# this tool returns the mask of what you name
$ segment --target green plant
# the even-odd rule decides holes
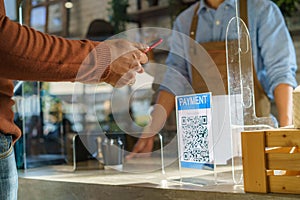
[[[277,4],[280,9],[282,13],[285,17],[291,17],[294,12],[298,10],[297,7],[297,5],[300,5],[300,0],[273,0],[273,2]]]
[[[110,8],[108,9],[110,17],[110,21],[111,23],[114,27],[116,33],[119,33],[126,30],[126,24],[128,20],[127,9],[127,8],[129,5],[128,0],[112,0],[107,3],[110,5]]]

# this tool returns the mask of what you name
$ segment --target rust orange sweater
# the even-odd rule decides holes
[[[103,43],[95,42],[87,40],[70,40],[41,33],[30,28],[11,21],[6,17],[4,5],[4,0],[0,0],[0,130],[5,133],[14,135],[14,141],[20,137],[21,132],[17,126],[13,123],[14,115],[12,108],[15,102],[11,99],[13,95],[13,80],[58,81],[63,81],[98,82],[100,74],[102,74],[110,62],[110,49]],[[77,73],[80,68],[80,74]]]

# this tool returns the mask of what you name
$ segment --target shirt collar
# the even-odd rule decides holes
[[[207,10],[208,9],[210,9],[206,3],[205,0],[200,0],[199,3],[200,1],[200,6],[197,12],[199,15],[199,13]],[[235,8],[236,3],[235,5],[236,0],[223,0],[225,1],[221,4],[224,4],[233,8]]]

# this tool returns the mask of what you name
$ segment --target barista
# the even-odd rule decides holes
[[[256,97],[259,93],[263,102],[261,108],[263,108],[267,100],[275,101],[278,113],[278,117],[280,126],[286,126],[292,124],[292,95],[293,87],[297,86],[295,75],[297,69],[295,51],[291,38],[283,17],[279,9],[274,3],[269,0],[240,0],[241,17],[245,12],[251,37],[252,52],[254,60],[254,70],[256,74],[254,78],[258,80],[255,85]],[[196,33],[193,38],[204,47],[217,46],[217,43],[224,43],[227,25],[230,19],[235,16],[235,0],[201,0],[181,13],[175,20],[173,30],[191,36],[194,27]],[[177,82],[178,78],[174,71],[178,72],[191,82],[196,92],[205,92],[204,88],[197,88],[202,78],[194,80],[197,76],[192,68],[184,58],[189,56],[180,57],[170,53],[166,61],[167,65],[174,70],[168,70],[165,76],[164,83],[161,87],[152,113],[151,114],[152,120],[150,124],[146,126],[141,137],[136,144],[132,152],[127,158],[149,155],[152,151],[155,134],[161,130],[167,118],[175,107],[175,96],[170,88],[164,87],[168,85],[179,90],[184,91],[184,86],[181,82]],[[170,43],[170,52],[182,52],[183,41],[173,34]],[[223,60],[214,61],[217,63],[222,63],[226,65],[226,58],[224,53]],[[270,113],[268,109],[259,115],[264,116]],[[223,51],[225,54],[225,46],[223,45]],[[199,18],[196,22],[194,18]]]

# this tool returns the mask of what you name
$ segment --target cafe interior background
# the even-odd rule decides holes
[[[15,121],[24,133],[15,146],[18,169],[31,168],[53,164],[69,164],[73,162],[72,145],[74,137],[78,132],[94,133],[99,131],[99,124],[105,133],[120,134],[126,150],[130,152],[138,137],[126,134],[117,126],[111,114],[111,97],[114,89],[105,84],[100,84],[94,91],[84,84],[64,83],[32,82],[23,82],[15,81]],[[100,41],[108,38],[123,31],[146,27],[155,27],[172,28],[172,22],[178,13],[196,1],[192,0],[83,0],[27,0],[21,1],[5,0],[8,16],[13,20],[25,24],[43,32],[73,39],[91,39]],[[133,119],[141,128],[135,132],[140,133],[143,126],[149,122],[149,114],[157,88],[157,84],[153,83],[155,79],[161,79],[164,69],[149,70],[145,64],[146,73],[137,79],[141,86],[125,87],[116,94],[119,99],[133,93],[129,107],[120,103],[117,115],[127,117],[128,108]],[[283,4],[281,8],[283,12],[295,45],[299,67],[300,55],[300,4],[296,4],[298,10],[292,12],[287,1],[275,1]],[[176,118],[174,114],[169,118],[162,132],[164,143],[168,143],[176,134]],[[156,49],[149,56],[151,63],[164,63],[167,51]],[[153,32],[149,31],[141,34],[142,38],[154,39],[158,36],[154,28]],[[159,148],[159,139],[156,137],[155,148]],[[82,98],[74,103],[74,96]],[[147,80],[148,84],[142,85],[143,80]],[[297,79],[300,83],[300,77],[298,72]],[[165,42],[168,36],[164,36]],[[273,111],[275,117],[277,112]]]

